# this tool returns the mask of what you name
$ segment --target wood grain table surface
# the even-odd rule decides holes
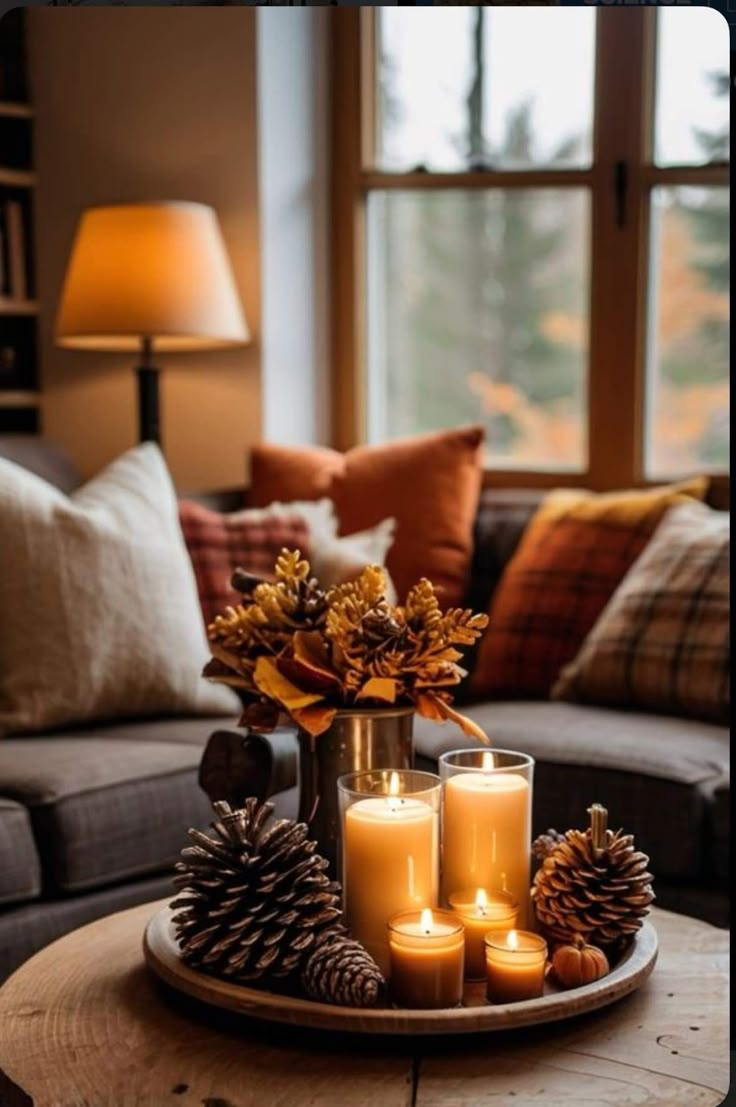
[[[204,1006],[168,990],[144,966],[141,945],[145,923],[161,903],[140,906],[97,921],[63,937],[30,959],[0,988],[0,1106],[5,1107],[272,1107],[557,1107],[712,1107],[724,1101],[729,1082],[728,1023],[728,933],[700,921],[658,910],[651,914],[661,942],[658,965],[642,989],[608,1008],[564,1022],[506,1032],[457,1038],[401,1039],[342,1036],[260,1023]]]

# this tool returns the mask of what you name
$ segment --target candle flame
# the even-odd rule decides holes
[[[486,914],[486,911],[488,903],[487,895],[485,889],[479,888],[476,893],[475,900],[475,905],[480,914]]]
[[[484,751],[482,754],[482,758],[481,767],[483,771],[493,770],[495,767],[495,758],[493,752],[489,751]]]
[[[433,918],[431,908],[426,908],[422,910],[421,915],[420,925],[426,934],[430,934],[433,926]]]
[[[399,774],[396,772],[391,772],[389,777],[388,790],[388,794],[386,798],[387,805],[391,811],[397,811],[403,802],[400,798],[400,785]]]
[[[510,931],[507,936],[507,944],[510,949],[517,950],[518,948],[518,941],[517,932],[515,929]]]

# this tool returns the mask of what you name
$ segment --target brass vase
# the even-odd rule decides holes
[[[328,730],[315,737],[303,730],[298,730],[300,799],[298,818],[309,825],[312,837],[318,842],[320,851],[330,862],[332,870],[336,872],[337,846],[340,833],[337,780],[343,774],[374,769],[410,769],[413,765],[413,706],[396,708],[374,709],[339,709]]]

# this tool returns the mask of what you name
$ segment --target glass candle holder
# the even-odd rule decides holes
[[[536,998],[543,994],[547,955],[547,944],[539,935],[525,931],[512,930],[506,933],[496,932],[488,934],[485,940],[487,994],[489,1000],[495,1003],[507,1003]]]
[[[510,893],[499,891],[489,891],[482,889],[468,889],[453,893],[449,897],[450,906],[463,923],[465,936],[465,976],[467,980],[484,980],[486,976],[484,938],[489,932],[498,931],[507,932],[517,926],[518,904]]]
[[[389,970],[388,920],[398,912],[435,906],[438,901],[440,780],[435,774],[411,770],[372,770],[343,776],[337,780],[342,832],[340,852],[345,920],[352,935],[364,945],[386,975]]]
[[[465,945],[463,925],[458,916],[449,912],[427,908],[421,911],[402,912],[392,917],[388,925],[390,956],[390,990],[392,998],[398,1006],[412,1008],[444,1008],[457,1006],[462,1001]]]
[[[438,763],[442,782],[442,902],[447,905],[452,894],[467,888],[497,889],[509,892],[518,903],[518,925],[528,925],[529,912],[533,759],[525,754],[504,750],[475,748],[442,754]]]

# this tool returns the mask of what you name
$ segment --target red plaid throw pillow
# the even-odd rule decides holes
[[[201,609],[207,625],[229,605],[237,605],[241,596],[229,587],[233,568],[240,567],[254,573],[270,577],[278,554],[283,547],[297,548],[308,557],[310,542],[307,523],[301,516],[294,514],[276,514],[254,508],[223,515],[189,500],[179,500],[180,522],[196,578]]]

